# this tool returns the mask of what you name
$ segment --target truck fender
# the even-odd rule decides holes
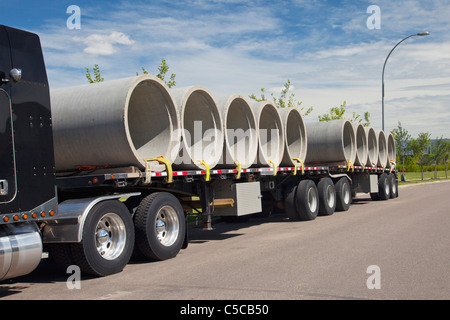
[[[83,227],[86,219],[91,209],[97,204],[103,201],[132,197],[141,195],[140,191],[133,193],[120,194],[96,197],[79,199],[72,199],[64,201],[58,205],[58,216],[56,219],[47,221],[42,234],[44,244],[45,243],[78,243],[82,241]]]

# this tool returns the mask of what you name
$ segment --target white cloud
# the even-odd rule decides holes
[[[73,37],[72,39],[77,42],[82,42],[87,46],[83,51],[86,53],[93,55],[111,55],[117,52],[115,45],[117,44],[126,45],[131,45],[135,43],[135,41],[130,39],[129,36],[121,32],[115,31],[108,35],[96,34],[92,34],[86,37]]]
[[[84,82],[84,67],[92,67],[96,62],[101,66],[102,74],[106,80],[133,75],[142,66],[155,73],[157,64],[165,57],[170,67],[170,72],[176,73],[177,86],[204,85],[217,96],[239,93],[247,96],[252,93],[258,94],[261,87],[275,91],[289,79],[295,88],[293,92],[305,107],[314,106],[315,110],[309,117],[313,121],[332,106],[338,106],[346,99],[350,114],[354,111],[360,114],[369,110],[374,127],[381,128],[381,70],[387,54],[402,36],[427,29],[432,33],[430,37],[414,37],[403,43],[390,58],[386,71],[386,129],[391,130],[400,119],[408,130],[408,123],[413,127],[410,131],[413,135],[430,127],[424,125],[422,130],[419,125],[423,117],[419,104],[426,104],[427,120],[432,124],[432,134],[450,137],[450,112],[442,107],[450,103],[447,93],[450,65],[450,41],[446,33],[436,31],[449,29],[444,23],[448,10],[437,1],[434,8],[419,9],[417,0],[399,3],[379,2],[382,12],[382,30],[368,30],[366,26],[366,9],[369,4],[352,4],[337,8],[325,1],[298,1],[297,5],[290,7],[283,2],[276,5],[260,5],[256,2],[247,2],[237,10],[214,10],[217,3],[225,5],[226,1],[192,1],[189,5],[171,4],[169,10],[164,5],[124,2],[114,5],[114,10],[102,16],[83,20],[82,30],[77,33],[55,28],[46,30],[42,34],[45,56],[49,72],[50,85],[59,87]],[[290,10],[299,16],[292,22],[285,16]],[[111,25],[122,32],[111,32]],[[128,50],[119,50],[125,45]],[[103,34],[107,29],[111,34]]]

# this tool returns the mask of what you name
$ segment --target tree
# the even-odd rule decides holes
[[[302,102],[297,100],[295,97],[295,93],[293,91],[288,98],[288,93],[291,89],[292,86],[290,80],[288,80],[284,85],[279,97],[275,97],[274,93],[271,93],[272,100],[277,108],[296,107],[300,108],[301,113],[304,109],[304,107],[301,107]],[[265,88],[261,88],[261,94],[260,98],[256,97],[253,93],[249,96],[251,99],[259,102],[262,101],[266,101],[266,93]],[[302,115],[304,117],[308,115],[313,111],[313,107],[309,107]]]
[[[85,75],[89,83],[93,83],[102,82],[104,81],[104,78],[101,77],[101,73],[98,64],[95,64],[93,68],[94,78],[92,78],[89,68],[85,67],[86,74]]]
[[[445,140],[442,135],[440,139],[437,138],[431,146],[431,158],[433,159],[435,166],[435,178],[437,178],[437,166],[441,161],[445,164],[448,157],[448,155],[450,151],[450,142],[446,140]],[[446,170],[446,177],[447,175],[447,168]]]
[[[171,73],[170,80],[166,81],[165,82],[165,77],[169,70],[170,69],[165,59],[162,59],[161,63],[158,68],[159,73],[158,73],[157,77],[164,81],[169,88],[171,88],[175,86],[176,85],[176,81],[175,80],[176,74]],[[148,74],[148,71],[143,67],[141,67],[143,74]],[[136,75],[139,75],[138,71],[137,73],[136,71]]]
[[[393,129],[391,132],[394,138],[396,146],[396,150],[397,156],[402,163],[403,165],[403,170],[404,168],[404,162],[409,150],[409,141],[411,138],[411,136],[406,129],[403,128],[401,123],[399,120],[397,128]]]
[[[327,121],[341,119],[346,119],[344,116],[347,107],[346,105],[346,101],[345,101],[338,107],[334,107],[330,108],[330,110],[328,114],[318,115],[319,121]],[[353,111],[352,118],[346,118],[349,120],[354,123],[362,123],[364,127],[369,127],[370,125],[370,114],[369,112],[365,112],[363,116],[364,118],[364,123],[361,116],[362,115],[357,114]]]
[[[426,152],[427,147],[430,146],[431,141],[430,138],[431,134],[427,132],[422,132],[418,134],[418,138],[414,139],[415,138],[411,139],[409,145],[416,161],[421,167],[421,176],[423,181],[423,166],[427,164],[429,161],[429,157],[427,157]]]
[[[169,67],[165,59],[162,59],[161,63],[158,68],[159,73],[158,73],[157,77],[164,81],[169,88],[175,87],[176,83],[175,79],[176,75],[172,73],[170,77],[170,80],[166,81],[165,82],[165,77],[168,71],[169,71]],[[100,68],[96,63],[93,68],[94,78],[92,78],[89,67],[85,67],[86,73],[85,75],[89,83],[93,83],[102,82],[105,80],[101,77],[101,73]],[[143,67],[141,67],[143,74],[148,74],[148,71]],[[140,73],[136,72],[136,76],[140,75],[138,74]]]

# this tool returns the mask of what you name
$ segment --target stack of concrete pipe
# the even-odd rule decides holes
[[[329,121],[306,123],[306,128],[308,136],[307,143],[307,150],[306,163],[311,164],[329,164],[339,162],[345,162],[349,161],[353,164],[355,162],[357,150],[356,145],[356,138],[352,123],[347,120],[333,120]]]
[[[180,133],[179,118],[173,98],[163,81],[151,75],[141,76],[54,90],[51,91],[52,120],[55,156],[55,166],[57,171],[66,171],[73,170],[80,166],[99,167],[136,166],[142,169],[146,166],[144,159],[148,159],[163,156],[173,162],[180,146]],[[165,169],[156,162],[155,167],[160,170]]]
[[[298,109],[294,108],[277,109],[273,102],[267,101],[250,103],[245,97],[237,94],[216,99],[205,87],[197,86],[169,89],[164,82],[151,74],[68,88],[52,90],[51,95],[56,171],[71,171],[84,168],[135,166],[144,170],[148,161],[153,171],[162,171],[166,167],[154,159],[162,156],[171,163],[175,170],[202,169],[208,167],[235,168],[293,166],[301,162],[308,164],[326,164],[350,161],[353,165],[389,167],[395,159],[395,146],[392,136],[366,128],[359,124],[355,125],[346,120],[335,120],[327,122],[305,123]]]

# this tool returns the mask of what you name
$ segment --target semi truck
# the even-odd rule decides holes
[[[291,166],[278,166],[224,167],[220,166],[178,170],[162,157],[156,159],[164,168],[159,171],[132,165],[103,167],[83,165],[70,172],[58,172],[55,167],[54,138],[50,91],[39,36],[34,33],[0,25],[0,151],[0,281],[31,273],[43,258],[49,258],[61,267],[76,265],[85,273],[97,276],[105,276],[121,272],[133,255],[150,260],[163,260],[173,258],[183,249],[188,248],[189,238],[188,216],[194,214],[200,217],[205,230],[212,229],[214,215],[228,220],[241,219],[253,214],[284,212],[290,220],[314,220],[318,214],[331,215],[336,211],[347,211],[356,193],[369,193],[374,200],[385,200],[398,197],[397,176],[394,166],[356,165],[349,162],[305,164],[300,158]]]

